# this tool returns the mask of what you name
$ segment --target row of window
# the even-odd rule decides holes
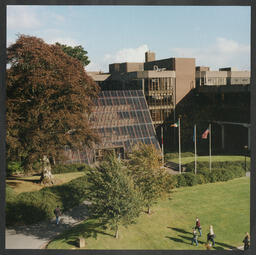
[[[173,92],[175,85],[175,78],[167,78],[163,77],[165,78],[155,78],[145,79],[145,91],[168,91]]]
[[[147,109],[147,105],[145,101],[144,97],[133,97],[135,98],[129,97],[112,97],[114,98],[108,97],[102,97],[98,99],[95,104],[96,105],[95,110],[95,111],[99,111],[101,107],[112,106],[131,105],[131,108],[134,109]]]
[[[128,138],[131,139],[137,139],[154,136],[155,134],[154,129],[152,124],[138,124],[140,125],[126,126],[116,127],[112,127],[98,128],[96,132],[101,136],[103,141],[115,141],[124,140]]]
[[[90,120],[91,121],[93,126],[97,127],[98,126],[112,126],[119,125],[117,126],[124,125],[138,123],[151,123],[151,121],[150,114],[148,110],[143,110],[145,111],[135,111],[105,112],[95,112],[91,115]]]

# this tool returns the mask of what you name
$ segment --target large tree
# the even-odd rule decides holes
[[[169,191],[167,186],[168,184],[168,175],[165,170],[162,166],[162,158],[160,152],[153,145],[149,145],[140,143],[135,145],[132,151],[130,152],[127,164],[129,171],[129,173],[132,177],[135,185],[140,192],[148,212],[150,215],[150,208],[155,201],[160,197],[165,194]]]
[[[99,166],[94,169],[91,169],[88,175],[88,181],[89,197],[91,204],[89,208],[91,216],[99,219],[104,222],[106,222],[115,229],[115,237],[118,238],[118,231],[120,224],[126,225],[132,223],[139,214],[141,209],[141,201],[140,196],[136,189],[134,189],[134,185],[132,179],[127,175],[127,170],[119,160],[113,155],[109,155]]]
[[[97,96],[99,88],[86,73],[80,61],[64,53],[60,46],[47,44],[41,39],[30,36],[20,35],[15,43],[8,47],[7,52],[7,58],[9,67],[7,71],[7,145],[8,159],[14,155],[18,156],[22,161],[25,170],[29,172],[32,162],[41,161],[47,169],[49,164],[49,159],[53,158],[57,159],[61,157],[64,146],[68,146],[75,149],[81,149],[85,146],[89,146],[98,141],[97,137],[90,126],[88,115],[90,114],[93,101]]]
[[[64,52],[70,56],[77,59],[82,63],[84,67],[88,65],[90,62],[90,61],[87,55],[88,53],[88,52],[84,50],[84,49],[81,45],[72,47],[73,46],[64,45],[66,44],[61,44],[57,42],[56,45],[61,47]]]

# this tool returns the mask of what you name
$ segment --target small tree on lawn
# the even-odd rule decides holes
[[[150,208],[155,201],[160,197],[167,192],[167,183],[168,175],[165,170],[161,167],[162,165],[161,160],[162,160],[160,152],[152,145],[148,145],[140,143],[135,146],[132,151],[129,155],[129,159],[127,163],[128,169],[129,169],[129,173],[132,177],[136,186],[139,190],[143,199],[144,204],[147,208],[148,213],[150,214]]]
[[[121,224],[126,225],[132,223],[135,218],[139,216],[141,205],[139,194],[134,188],[133,181],[127,174],[127,170],[115,156],[110,155],[100,165],[88,173],[89,193],[89,197],[92,204],[90,206],[90,215],[101,220],[103,222],[109,223],[111,227],[115,229],[115,237],[118,238],[118,229]]]

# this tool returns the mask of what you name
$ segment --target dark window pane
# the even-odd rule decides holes
[[[138,90],[137,92],[138,96],[143,96],[143,91],[142,90]]]
[[[117,92],[115,91],[111,91],[111,97],[116,97],[117,96]]]
[[[155,135],[153,127],[154,126],[150,124],[148,125],[147,126],[149,132],[149,136],[154,136]]]
[[[124,98],[122,97],[119,98],[120,102],[121,105],[125,105],[126,103]]]
[[[146,123],[151,123],[150,115],[148,111],[143,111],[143,115]]]
[[[134,90],[130,90],[131,94],[133,97],[137,96],[137,93],[136,92],[138,91]]]
[[[120,91],[117,91],[117,96],[119,97],[123,97],[124,95],[122,90],[118,90]]]
[[[139,123],[144,123],[145,122],[143,116],[142,112],[140,111],[138,111],[136,112],[138,117]]]
[[[139,98],[141,106],[141,109],[147,109],[147,105],[145,99],[143,98]]]
[[[120,104],[118,98],[112,98],[113,104],[114,105],[119,105]]]

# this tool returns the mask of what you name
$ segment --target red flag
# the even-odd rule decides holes
[[[207,139],[208,137],[208,135],[210,131],[209,132],[209,128],[208,127],[202,135],[202,139]]]

